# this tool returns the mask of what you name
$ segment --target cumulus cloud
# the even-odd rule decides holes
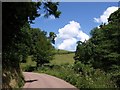
[[[108,19],[111,14],[117,10],[118,10],[118,7],[112,6],[110,7],[108,7],[99,18],[94,18],[94,21],[98,23],[108,23]]]
[[[58,32],[56,40],[57,46],[58,49],[62,49],[71,51],[75,51],[76,49],[76,42],[78,41],[82,41],[82,42],[89,39],[89,36],[82,31],[79,23],[74,21],[70,21],[69,24],[65,25],[64,27],[59,29],[58,31],[59,33]]]
[[[63,42],[57,47],[60,49],[72,50],[76,49],[74,47],[76,42],[78,41],[74,38],[70,38],[68,39],[63,40]]]

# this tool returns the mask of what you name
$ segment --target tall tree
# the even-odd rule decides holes
[[[117,10],[117,11],[110,15],[109,20],[108,18],[109,22],[107,25],[101,25],[101,27],[99,28],[94,28],[91,32],[91,37],[88,41],[84,43],[78,44],[76,53],[75,57],[77,57],[77,60],[82,61],[84,63],[88,63],[88,62],[92,63],[92,65],[96,68],[100,68],[106,71],[112,70],[114,69],[118,70],[120,68],[119,66],[120,62],[119,58],[120,60],[120,44],[119,39],[120,41],[120,30],[119,23],[120,9]]]
[[[28,53],[29,51],[28,46],[29,46],[27,41],[25,39],[30,37],[27,37],[27,32],[22,31],[22,29],[26,23],[33,23],[33,19],[34,21],[36,17],[40,16],[39,10],[41,9],[40,7],[42,3],[40,2],[3,2],[2,5],[2,30],[4,31],[2,31],[3,51],[2,49],[3,53],[2,59],[3,59],[2,63],[3,67],[3,87],[4,89],[4,85],[8,85],[10,88],[9,83],[10,78],[10,73],[6,73],[7,72],[13,72],[10,70],[15,69],[16,69],[16,72],[18,73],[22,72],[20,70],[19,61],[20,63],[20,53],[23,57],[27,51]],[[58,7],[58,4],[50,2],[45,2],[42,4],[46,7],[45,9],[46,15],[53,15],[57,18],[59,17],[60,13],[61,12],[57,10],[59,9],[53,9],[54,7]],[[14,78],[18,77],[16,76],[18,75],[14,75]],[[5,72],[6,74],[4,77]],[[17,83],[19,81],[18,79]],[[26,36],[25,34],[26,32]],[[9,81],[8,79],[9,77]]]
[[[14,2],[8,3],[4,2],[2,6],[3,10],[2,14],[4,15],[2,15],[3,21],[3,67],[6,62],[7,64],[10,59],[11,61],[11,57],[7,57],[11,55],[12,51],[14,56],[14,52],[13,50],[16,43],[16,42],[20,40],[21,34],[21,30],[20,30],[26,22],[27,23],[34,23],[32,22],[36,17],[40,16],[40,12],[39,14],[38,9],[40,9],[41,4],[40,2],[34,3],[36,2],[31,2],[27,3],[25,2],[17,3],[19,2],[12,3]],[[43,3],[46,8],[45,7],[46,13],[46,15],[53,15],[57,18],[59,17],[60,13],[57,8],[58,4],[59,3],[45,2]],[[57,7],[56,8],[56,9],[53,8]],[[59,15],[57,14],[58,12],[59,14]],[[7,13],[9,14],[6,14]]]
[[[33,58],[35,62],[36,60],[37,64],[36,66],[38,67],[46,63],[49,63],[49,60],[51,60],[53,55],[52,53],[53,47],[50,42],[47,38],[46,34],[48,34],[46,32],[42,31],[39,29],[33,29],[33,27],[30,31],[31,37],[31,46],[32,46],[30,50],[31,54],[32,56],[33,54]]]

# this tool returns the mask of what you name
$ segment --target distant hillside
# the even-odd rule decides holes
[[[76,52],[64,50],[59,49],[55,49],[53,52],[56,54],[67,54],[74,53]]]
[[[50,63],[56,65],[69,64],[73,64],[74,62],[74,58],[73,60],[74,54],[75,53],[71,53],[67,54],[68,53],[64,54],[63,53],[61,54],[62,53],[58,54],[55,55],[53,61],[52,59]]]
[[[56,65],[69,64],[73,64],[74,63],[74,59],[73,58],[75,55],[75,53],[71,51],[61,50],[59,49],[57,50],[58,49],[54,50],[55,55],[53,60],[50,61],[50,63]]]
[[[75,53],[73,52],[63,50],[59,50],[58,52],[58,50],[54,50],[54,55],[55,53],[53,60],[51,60],[49,64],[55,65],[59,65],[68,64],[74,64],[74,59],[73,58],[75,55]],[[24,71],[29,67],[35,67],[36,66],[36,62],[34,61],[32,61],[32,56],[28,56],[27,61],[26,59],[26,63],[21,63],[21,65],[20,65],[23,71]],[[48,65],[48,64],[44,64],[47,65]]]

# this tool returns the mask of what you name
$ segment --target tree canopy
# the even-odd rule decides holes
[[[100,25],[103,27],[97,28],[98,27],[94,28],[91,32],[91,37],[88,41],[81,43],[83,42],[78,42],[77,50],[76,51],[75,59],[78,61],[82,61],[83,63],[88,64],[88,63],[92,64],[94,68],[100,68],[106,71],[112,70],[116,70],[120,69],[119,64],[120,66],[120,41],[119,43],[120,37],[120,30],[119,23],[120,25],[119,18],[120,10],[119,8],[116,12],[112,13],[108,19],[109,23],[106,25]]]
[[[3,10],[2,10],[3,26],[2,25],[3,29],[3,60],[4,58],[3,64],[8,61],[6,60],[8,59],[12,59],[7,57],[9,56],[6,55],[11,55],[12,51],[14,51],[14,48],[16,43],[21,41],[22,42],[21,38],[22,39],[23,39],[21,35],[23,35],[20,33],[22,33],[21,29],[25,24],[26,23],[33,23],[33,19],[34,21],[36,17],[40,16],[40,13],[37,11],[41,9],[40,7],[42,3],[44,6],[44,8],[47,16],[49,15],[53,15],[57,18],[59,17],[60,13],[60,12],[57,7],[58,7],[58,3],[46,2],[43,3],[39,2],[28,2],[30,3],[22,2],[14,2],[16,3],[10,2],[11,3],[4,2],[2,6]]]
[[[96,70],[100,69],[101,70],[106,72],[106,76],[107,74],[111,75],[111,80],[116,83],[117,87],[120,87],[120,55],[120,23],[120,7],[116,12],[112,13],[108,19],[108,23],[107,25],[103,24],[100,25],[100,28],[97,28],[97,27],[92,30],[91,31],[91,38],[88,40],[84,42],[79,41],[77,47],[75,54],[75,58],[74,56],[75,62],[75,70],[77,70],[80,74],[80,67],[83,67],[78,63],[82,63],[82,65],[87,65],[92,67]]]
[[[11,79],[14,78],[18,81],[16,82],[22,82],[18,79],[15,78],[21,75],[21,70],[19,65],[21,61],[24,61],[27,56],[28,55],[32,54],[38,59],[34,59],[37,60],[38,64],[42,64],[46,62],[48,62],[51,57],[50,52],[51,54],[50,50],[52,47],[50,43],[50,40],[47,39],[46,34],[45,32],[40,30],[41,29],[34,29],[30,27],[30,23],[33,23],[33,20],[35,20],[35,18],[40,16],[41,15],[40,10],[42,9],[41,6],[43,4],[45,12],[45,16],[54,15],[56,19],[57,18],[58,18],[61,13],[58,9],[58,3],[50,2],[3,2],[2,5],[2,44],[2,50],[3,54],[2,59],[3,59],[2,63],[3,69],[3,88],[5,87],[4,85],[8,85],[9,87],[7,88],[10,88],[9,84]],[[12,73],[13,74],[11,70],[17,70],[13,73],[15,74],[14,77],[11,75],[9,74]],[[9,77],[11,76],[12,78]],[[5,77],[4,75],[5,73]],[[34,51],[35,50],[37,51]],[[11,73],[8,73],[9,72]]]

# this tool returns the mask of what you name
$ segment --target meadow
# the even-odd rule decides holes
[[[55,54],[53,58],[53,60],[50,61],[50,63],[44,65],[64,65],[64,64],[70,64],[70,65],[73,65],[74,64],[74,59],[73,58],[75,56],[75,53],[74,52],[69,52],[70,51],[60,50],[58,51],[58,50],[54,50],[54,53]],[[32,60],[32,56],[28,56],[26,60],[26,63],[22,63],[20,65],[23,71],[29,71],[29,70],[27,70],[27,69],[36,67],[36,62]],[[30,71],[32,71],[30,70]]]
[[[74,54],[75,53],[71,53],[69,54],[57,54],[55,55],[53,60],[50,61],[50,63],[56,65],[69,64],[74,64],[74,58],[73,60]]]

